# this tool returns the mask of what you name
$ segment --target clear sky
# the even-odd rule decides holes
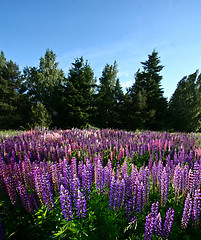
[[[164,67],[161,73],[163,77],[162,86],[164,89],[164,96],[170,98],[174,91],[179,80],[186,75],[193,73],[197,69],[201,69],[201,0],[39,0],[0,0],[0,48],[5,54],[7,61],[11,59],[19,65],[20,69],[26,66],[38,66],[40,57],[44,56],[45,52],[47,48],[51,49],[56,53],[59,66],[67,74],[70,67],[75,58],[83,56],[85,60],[88,60],[97,78],[101,77],[102,71],[106,63],[113,64],[114,60],[117,61],[119,73],[118,74],[122,87],[127,87],[134,83],[134,74],[141,66],[140,62],[147,60],[147,56],[152,53],[153,49],[159,52],[161,63]]]

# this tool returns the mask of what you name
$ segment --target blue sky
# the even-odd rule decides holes
[[[159,52],[161,63],[164,67],[161,73],[163,77],[162,86],[164,89],[164,96],[170,98],[176,88],[177,83],[183,77],[192,73],[197,69],[201,69],[201,0],[39,0],[32,1],[26,0],[1,0],[0,5],[0,50],[4,51],[6,58],[11,59],[18,64],[21,70],[26,66],[38,66],[40,57],[44,56],[45,52],[47,48],[51,49],[56,53],[59,66],[67,74],[72,62],[77,57],[83,56],[85,60],[88,60],[97,78],[101,77],[102,71],[106,63],[113,64],[114,60],[117,61],[119,73],[118,74],[122,87],[129,86],[134,83],[134,74],[141,66],[140,62],[147,60],[148,56],[154,49]]]

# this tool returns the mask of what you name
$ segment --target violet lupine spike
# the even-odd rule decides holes
[[[190,168],[188,175],[188,186],[187,191],[190,193],[194,192],[194,184],[193,186],[194,182],[194,175],[192,170]]]
[[[78,190],[80,190],[81,185],[78,177],[76,177],[78,176],[74,174],[73,178],[71,182],[71,189],[73,200],[74,203],[77,208],[76,203],[77,205]]]
[[[57,192],[59,191],[59,173],[57,165],[57,163],[54,163],[50,166],[51,170],[51,177],[54,191]]]
[[[158,214],[159,202],[157,201],[156,203],[152,203],[151,210],[151,212],[155,218]]]
[[[103,188],[103,167],[101,161],[98,159],[96,167],[96,177],[95,182],[96,180],[96,185],[97,191],[98,191],[102,192]]]
[[[200,212],[201,204],[201,196],[200,189],[196,189],[194,195],[193,200],[192,215],[192,221],[193,219],[195,229],[198,229],[199,225]]]
[[[69,220],[73,219],[73,211],[71,198],[69,193],[67,189],[66,190],[62,184],[60,187],[60,199],[62,211],[63,214],[65,219],[68,221],[71,221]]]
[[[84,218],[86,216],[87,210],[87,206],[85,196],[80,192],[82,191],[78,190],[77,202],[76,206],[77,210],[77,216],[80,218]]]
[[[21,199],[23,205],[27,212],[33,212],[33,210],[31,204],[30,197],[27,192],[26,188],[23,183],[19,182],[18,185],[19,192]]]
[[[168,175],[166,171],[166,170],[165,166],[161,176],[161,192],[160,190],[161,198],[161,207],[165,207],[167,201],[168,195],[169,186],[168,179]]]
[[[181,221],[181,227],[182,229],[186,229],[191,216],[192,208],[192,197],[191,199],[190,194],[189,192],[186,198],[184,206],[183,213]]]
[[[77,175],[79,179],[81,184],[82,184],[82,174],[83,168],[84,166],[83,161],[79,161],[77,171]]]
[[[116,182],[115,177],[114,175],[111,179],[110,186],[109,201],[109,208],[112,209],[113,209],[114,201],[114,197],[116,189]]]
[[[167,239],[169,236],[171,228],[173,223],[174,217],[174,209],[169,208],[167,212],[166,213],[165,221],[164,224],[162,232],[162,235],[163,239]]]
[[[42,189],[42,172],[40,168],[36,165],[34,168],[34,180],[36,192],[38,196],[41,203],[42,204],[44,204]]]
[[[179,197],[182,192],[182,169],[180,165],[181,164],[178,164],[175,169],[173,177],[173,186],[175,197],[175,201],[177,202]]]
[[[76,174],[77,176],[77,161],[76,157],[72,157],[70,167],[71,165],[71,170],[73,175]]]
[[[120,209],[123,205],[125,198],[125,182],[123,178],[122,180],[120,180],[117,187],[118,187],[117,204],[117,209]]]
[[[183,169],[182,176],[183,181],[182,190],[182,198],[184,199],[186,197],[188,189],[188,180],[189,166],[187,165],[185,165]]]
[[[146,217],[145,227],[145,231],[144,240],[151,240],[154,228],[154,222],[155,220],[153,214],[151,213],[152,214],[148,214]]]
[[[161,237],[162,235],[162,220],[161,215],[159,212],[155,219],[154,225],[154,229],[155,235]]]
[[[199,177],[200,179],[200,166],[197,161],[196,163],[195,161],[193,171],[194,178],[193,179],[193,185],[196,190],[199,185],[200,181]]]
[[[43,172],[42,177],[41,185],[42,189],[42,193],[44,202],[50,211],[51,210],[52,210],[55,204],[54,205],[54,200],[52,188],[50,180],[50,177],[48,173]]]
[[[17,185],[15,181],[12,176],[7,175],[7,176],[4,177],[4,182],[6,186],[7,191],[11,202],[13,206],[14,205],[17,203],[17,198],[16,187]]]

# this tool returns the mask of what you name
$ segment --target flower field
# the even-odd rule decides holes
[[[196,134],[188,134],[160,132],[130,132],[104,129],[100,130],[85,130],[73,129],[71,130],[34,130],[16,133],[9,136],[0,136],[0,239],[61,239],[190,239],[201,239],[200,213],[201,203],[201,136]]]

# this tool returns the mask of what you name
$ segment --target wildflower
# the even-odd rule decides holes
[[[187,227],[191,214],[192,208],[192,197],[191,199],[190,194],[189,192],[186,198],[184,206],[183,213],[181,221],[181,228],[184,229]]]
[[[86,215],[87,210],[86,201],[85,197],[79,189],[78,191],[77,202],[76,207],[77,205],[77,216],[80,218],[84,218]]]
[[[72,203],[70,195],[67,189],[66,190],[62,184],[60,187],[60,199],[62,211],[63,214],[65,219],[68,221],[72,219],[73,218],[73,214]]]
[[[169,236],[172,225],[174,218],[174,209],[169,208],[167,212],[166,213],[165,221],[164,224],[162,234],[163,239],[167,239]]]

